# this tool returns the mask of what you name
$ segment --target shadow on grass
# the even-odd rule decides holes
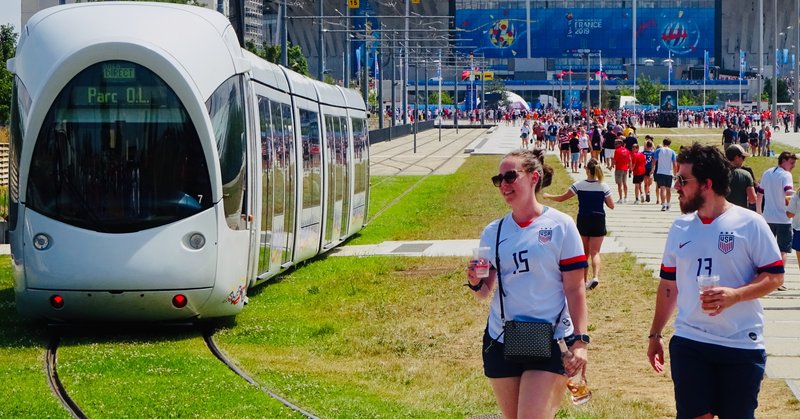
[[[47,343],[48,337],[46,325],[41,322],[36,322],[22,317],[17,313],[13,287],[0,289],[0,347],[9,348],[22,348],[39,347],[44,348]]]

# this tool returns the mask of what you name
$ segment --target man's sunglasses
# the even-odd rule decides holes
[[[512,170],[502,174],[496,175],[491,178],[492,182],[495,187],[499,187],[504,180],[508,184],[514,183],[519,176],[518,173],[520,172],[525,173],[524,171],[518,170]]]
[[[676,184],[680,184],[682,188],[683,187],[686,186],[687,183],[692,180],[694,180],[697,178],[685,178],[681,175],[677,175],[673,178],[676,183]]]

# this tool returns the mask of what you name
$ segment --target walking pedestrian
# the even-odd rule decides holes
[[[577,229],[570,216],[538,202],[536,193],[551,183],[553,169],[544,164],[544,150],[520,150],[506,154],[499,167],[500,174],[492,177],[492,181],[512,211],[489,224],[481,235],[480,246],[490,247],[491,254],[497,256],[487,278],[478,278],[475,271],[475,261],[471,261],[467,271],[468,285],[478,299],[488,298],[498,283],[501,291],[494,294],[483,339],[483,361],[484,369],[504,417],[554,417],[565,393],[567,380],[565,373],[574,374],[584,369],[587,362],[588,320],[585,290],[582,274],[587,264]],[[552,356],[546,360],[519,363],[505,359],[503,318],[513,319],[534,318],[549,322],[555,326],[551,348]],[[568,338],[572,343],[573,357],[563,362],[555,339]]]
[[[744,161],[749,155],[739,144],[733,144],[725,150],[726,157],[730,162],[732,166],[729,192],[726,197],[728,201],[734,204],[745,208],[749,208],[751,204],[755,204],[756,200],[755,183],[751,174],[746,170],[742,168]]]
[[[628,175],[631,168],[631,153],[624,147],[622,137],[618,137],[615,141],[616,148],[614,155],[614,163],[615,169],[614,174],[615,182],[617,186],[619,198],[616,204],[626,204],[628,191],[627,180]]]
[[[600,250],[606,233],[606,216],[603,204],[614,210],[614,204],[609,186],[603,182],[604,175],[600,163],[594,159],[590,159],[587,163],[585,168],[587,179],[576,182],[561,195],[543,194],[544,197],[558,202],[562,202],[574,196],[578,197],[577,227],[582,241],[585,254],[591,262],[592,277],[590,281],[588,275],[588,267],[585,271],[584,278],[586,289],[590,290],[595,288],[599,283],[601,264]]]
[[[654,156],[655,178],[661,205],[661,211],[668,211],[670,208],[672,180],[673,173],[677,170],[676,155],[674,151],[670,148],[671,142],[670,138],[664,138],[662,142],[662,146],[655,151]]]
[[[760,387],[764,374],[766,359],[763,337],[763,310],[758,299],[770,293],[783,283],[784,267],[779,250],[764,220],[753,212],[729,203],[725,198],[729,180],[730,165],[717,148],[696,144],[680,152],[675,186],[683,215],[674,221],[669,231],[663,257],[654,315],[649,335],[648,358],[653,370],[663,372],[665,364],[662,332],[677,306],[674,335],[669,342],[671,369],[678,418],[707,418],[718,417],[754,418]],[[700,274],[718,277],[718,285],[702,290],[698,281]]]

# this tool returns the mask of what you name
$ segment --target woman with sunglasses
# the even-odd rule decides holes
[[[467,270],[468,285],[478,299],[489,298],[498,282],[498,269],[503,295],[501,303],[499,292],[494,294],[483,339],[483,355],[484,373],[488,377],[504,417],[554,417],[566,389],[566,373],[574,374],[585,369],[589,339],[587,332],[588,318],[583,273],[587,263],[578,231],[571,217],[539,202],[535,194],[551,183],[553,169],[544,164],[544,151],[540,149],[515,151],[506,155],[500,165],[498,174],[491,180],[512,210],[501,219],[491,222],[481,234],[480,245],[488,247],[499,260],[492,258],[492,268],[487,278],[478,278],[475,272],[475,261],[471,261]],[[552,357],[543,361],[519,363],[504,359],[503,318],[509,320],[537,319],[554,324],[554,339],[551,343]],[[556,340],[563,338],[571,343],[574,357],[562,361]]]
[[[562,202],[574,196],[578,197],[579,207],[577,217],[577,226],[583,245],[584,251],[591,263],[592,279],[588,281],[588,267],[584,272],[585,287],[589,290],[594,289],[599,283],[601,264],[600,250],[605,236],[607,234],[604,204],[614,210],[614,203],[609,186],[603,182],[604,175],[598,160],[590,159],[586,166],[586,179],[577,182],[572,185],[562,195],[543,194],[544,198],[551,199],[558,202]]]

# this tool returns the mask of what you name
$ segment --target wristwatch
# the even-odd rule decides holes
[[[575,342],[580,341],[586,344],[590,344],[590,342],[591,340],[589,335],[585,334],[579,334],[573,336],[575,340]]]

